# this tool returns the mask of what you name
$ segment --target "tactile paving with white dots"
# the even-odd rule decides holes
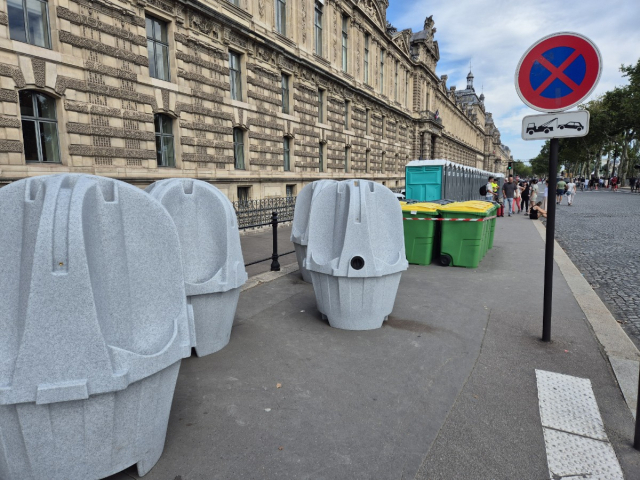
[[[600,440],[606,440],[607,438],[596,401],[593,393],[590,380],[546,371],[536,370],[541,421],[543,426]]]
[[[610,443],[583,437],[550,429],[543,428],[549,470],[551,479],[567,478],[609,480],[623,480],[624,477],[613,448]]]
[[[623,474],[614,450],[607,437],[590,381],[586,379],[536,369],[540,415],[542,423],[549,470],[551,479],[576,478],[595,480],[624,480]]]

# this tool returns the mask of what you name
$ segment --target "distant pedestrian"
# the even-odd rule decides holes
[[[495,192],[493,185],[494,176],[490,176],[488,179],[488,182],[485,187],[486,188],[485,199],[485,200],[489,202],[494,202]]]
[[[583,189],[588,189],[589,187],[589,180],[585,178],[584,181],[583,185]]]
[[[575,182],[573,180],[569,180],[571,182],[567,183],[567,192],[568,206],[572,206],[574,198],[575,195],[577,190],[577,186]]]
[[[561,203],[562,199],[566,192],[565,191],[566,181],[565,183],[564,178],[560,178],[558,182],[557,181],[556,194],[556,202],[559,206]]]
[[[513,180],[513,176],[509,176],[507,182],[503,186],[502,191],[504,199],[504,206],[508,213],[509,218],[513,212],[514,196],[515,191],[517,187]]]
[[[542,208],[547,211],[548,192],[549,194],[548,187],[548,182],[549,184],[548,178],[545,182],[544,191],[543,189],[542,197],[541,202],[542,200]]]
[[[528,213],[529,209],[530,189],[530,185],[526,180],[521,188],[521,206],[525,213],[526,214]]]
[[[538,180],[534,179],[530,187],[530,197],[529,202],[530,206],[533,206],[538,200]]]
[[[519,211],[514,212],[519,214],[521,211],[520,200],[521,194],[520,185],[516,178],[515,184],[514,197],[514,203],[518,210]]]

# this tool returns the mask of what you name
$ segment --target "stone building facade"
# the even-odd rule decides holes
[[[141,186],[163,178],[185,176],[212,182],[232,199],[295,195],[304,184],[322,178],[369,178],[393,187],[404,185],[404,165],[415,158],[440,158],[493,171],[502,171],[509,156],[490,115],[470,83],[462,92],[446,86],[447,76],[435,76],[439,54],[432,17],[426,18],[422,32],[398,31],[386,22],[387,0],[33,0],[6,0],[0,8],[0,185],[29,176],[65,172],[89,173],[116,178]]]

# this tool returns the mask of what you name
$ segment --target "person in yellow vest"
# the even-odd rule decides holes
[[[495,196],[495,201],[498,201],[499,199],[499,193],[498,184],[494,179],[492,182],[493,191]]]

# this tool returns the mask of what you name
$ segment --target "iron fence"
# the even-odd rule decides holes
[[[243,229],[254,228],[262,226],[272,225],[272,216],[274,212],[277,214],[278,223],[283,223],[292,221],[295,207],[296,197],[275,197],[266,199],[254,200],[241,200],[232,202],[237,216],[238,224],[238,229]]]

